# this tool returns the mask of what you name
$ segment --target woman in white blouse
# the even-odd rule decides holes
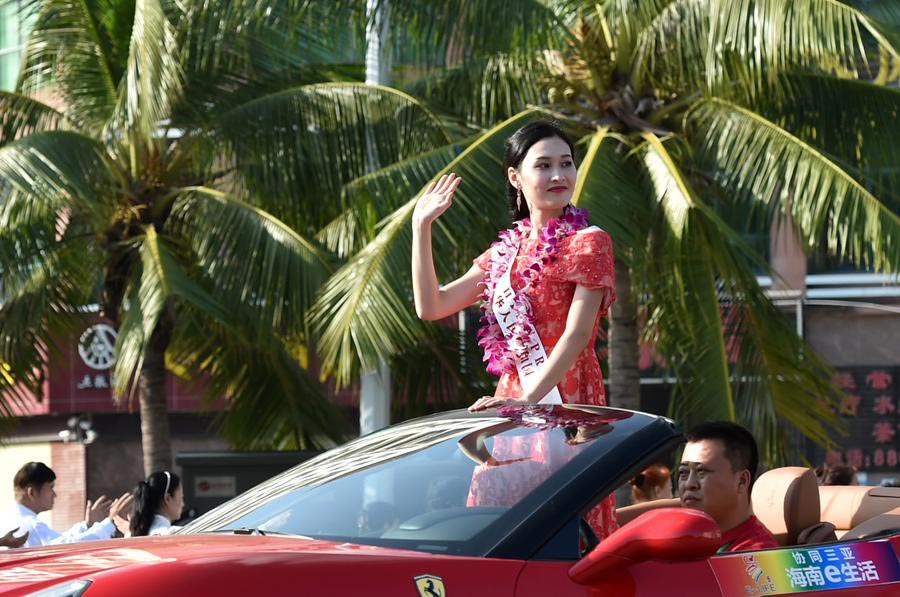
[[[180,518],[184,505],[183,487],[177,474],[166,471],[152,473],[145,481],[139,482],[133,493],[134,498],[132,515],[130,521],[131,536],[156,535],[164,535],[168,534],[177,527],[173,527],[172,523]]]

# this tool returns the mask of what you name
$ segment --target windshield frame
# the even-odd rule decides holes
[[[681,434],[672,421],[653,415],[604,407],[577,406],[593,415],[627,416],[613,422],[611,431],[598,440],[587,443],[582,450],[485,527],[465,541],[416,540],[367,537],[358,544],[414,550],[446,555],[520,557],[536,552],[546,539],[541,538],[551,536],[587,502],[593,500],[598,493],[610,493],[615,487],[615,482],[630,468],[625,461],[640,461],[645,453]],[[203,515],[180,530],[178,535],[213,531],[228,532],[227,527],[268,503],[300,489],[328,483],[385,463],[394,462],[452,438],[459,438],[464,431],[472,432],[512,419],[498,416],[496,411],[474,414],[459,410],[412,420],[357,439],[299,465],[263,483]],[[373,464],[357,467],[321,483],[298,482],[312,471],[340,460],[342,455],[363,450],[374,445],[388,451],[389,458],[373,459]],[[443,434],[440,440],[414,449],[396,448],[406,432],[424,426],[448,425],[451,430]],[[549,501],[557,501],[574,491],[584,494],[574,500],[569,496],[564,501],[578,505],[561,520],[554,513],[541,515],[541,511]],[[314,539],[348,542],[348,537],[315,534]],[[621,458],[623,444],[634,458]],[[546,510],[558,511],[558,505]]]

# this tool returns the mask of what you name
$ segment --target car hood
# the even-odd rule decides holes
[[[70,580],[82,578],[97,580],[108,574],[121,574],[150,568],[187,566],[208,571],[236,565],[246,569],[257,564],[269,569],[288,564],[294,568],[308,564],[322,565],[338,562],[342,565],[370,562],[427,560],[436,557],[427,553],[389,548],[309,539],[301,537],[218,534],[200,534],[93,541],[75,544],[0,551],[0,595],[24,594]]]

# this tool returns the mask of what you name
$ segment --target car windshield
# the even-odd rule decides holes
[[[192,522],[183,532],[259,531],[362,544],[386,545],[444,553],[467,553],[464,544],[495,523],[544,484],[550,484],[563,468],[608,438],[619,421],[633,416],[628,412],[588,407],[539,407],[501,409],[500,416],[429,417],[393,427],[343,445],[270,480]]]

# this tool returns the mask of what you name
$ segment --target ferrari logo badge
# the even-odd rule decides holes
[[[439,577],[431,575],[421,575],[414,578],[420,597],[446,597],[446,592],[444,586],[443,580]]]

